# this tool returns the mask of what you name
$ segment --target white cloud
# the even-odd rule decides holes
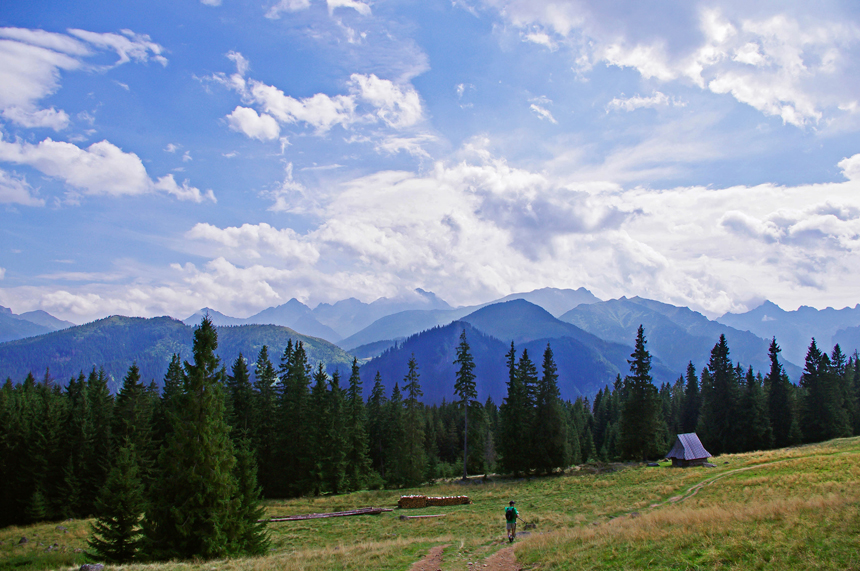
[[[50,128],[56,131],[64,130],[69,124],[69,116],[62,110],[58,111],[53,107],[36,111],[29,111],[15,106],[2,109],[2,116],[8,120],[12,121],[26,128]]]
[[[216,7],[221,5],[221,0],[200,0],[202,4],[209,6],[211,6]]]
[[[265,112],[284,123],[304,122],[315,128],[320,132],[326,132],[336,125],[347,125],[354,121],[355,102],[352,97],[338,95],[333,97],[320,93],[300,100],[286,95],[280,89],[252,80],[250,91],[252,97],[262,108]]]
[[[388,125],[395,128],[401,128],[415,125],[422,117],[422,110],[419,96],[416,90],[411,86],[399,86],[388,80],[380,79],[374,74],[367,75],[353,74],[350,79],[352,88],[360,99],[368,102],[377,109],[375,114]]]
[[[376,143],[375,147],[378,152],[383,152],[389,154],[396,154],[403,150],[412,156],[428,159],[432,158],[428,152],[424,149],[424,145],[431,143],[437,140],[436,136],[426,134],[410,137],[397,137],[395,136],[387,137]]]
[[[860,154],[856,154],[850,157],[842,159],[837,165],[842,171],[846,179],[853,181],[860,181]]]
[[[6,269],[1,267],[0,268],[0,280],[3,280],[5,277]]]
[[[554,124],[557,124],[557,120],[553,116],[551,112],[547,109],[534,103],[530,104],[530,109],[541,119],[545,119],[549,121]]]
[[[0,109],[17,107],[33,112],[37,101],[55,92],[59,85],[60,70],[72,70],[80,68],[82,64],[80,60],[65,53],[54,51],[43,47],[26,44],[18,41],[0,40],[0,82],[4,87],[0,91]]]
[[[141,64],[151,59],[166,67],[168,60],[161,54],[165,51],[162,46],[152,41],[149,35],[136,33],[127,29],[121,30],[121,34],[109,33],[97,33],[79,29],[69,29],[70,34],[94,46],[113,50],[120,59],[113,65],[120,65],[128,62],[133,59]]]
[[[248,61],[239,52],[230,52],[226,56],[237,64],[237,73],[228,76],[222,73],[212,75],[209,79],[236,91],[245,103],[257,105],[261,113],[249,107],[237,106],[227,118],[230,128],[261,140],[272,140],[278,137],[279,129],[275,120],[283,124],[303,123],[315,129],[318,134],[323,135],[338,125],[348,129],[355,125],[381,122],[394,129],[403,129],[413,127],[423,119],[422,105],[417,91],[410,84],[398,84],[374,75],[351,74],[348,84],[350,95],[330,95],[319,93],[306,98],[298,99],[288,95],[278,88],[253,79],[246,79],[245,74],[249,67]]]
[[[169,143],[164,149],[164,151],[170,153],[174,153],[182,147],[183,146],[179,144]]]
[[[547,33],[540,31],[533,31],[523,34],[523,40],[529,42],[544,46],[551,51],[555,51],[558,46]]]
[[[768,8],[727,5],[723,8],[697,9],[693,6],[660,14],[660,8],[652,8],[663,28],[640,25],[640,12],[575,1],[562,3],[556,0],[483,0],[486,4],[496,9],[502,18],[519,28],[528,40],[544,43],[553,38],[546,33],[551,30],[573,46],[577,69],[588,71],[599,61],[614,66],[634,69],[644,78],[665,82],[689,82],[718,94],[727,94],[769,116],[779,117],[786,123],[801,127],[820,124],[825,117],[838,126],[837,118],[856,101],[857,82],[845,79],[857,75],[857,48],[860,43],[860,28],[834,12],[811,6],[794,10],[793,15],[782,13],[779,6]],[[675,33],[677,28],[688,28],[687,16],[698,25],[699,36]]]
[[[266,254],[275,256],[282,261],[314,265],[319,259],[320,254],[313,244],[309,244],[289,228],[279,230],[265,223],[257,225],[245,224],[240,227],[230,227],[221,229],[206,223],[197,223],[186,235],[186,239],[207,241],[216,243],[233,253],[225,255],[241,260],[246,258],[257,259],[262,256],[261,251]]]
[[[280,134],[280,129],[276,120],[271,116],[265,113],[260,115],[253,109],[245,107],[237,106],[232,113],[226,116],[229,127],[233,130],[244,134],[250,138],[261,140],[272,140],[277,138]]]
[[[279,0],[279,2],[271,7],[270,8],[265,15],[266,18],[272,19],[276,19],[280,18],[280,14],[284,12],[294,12],[310,8],[310,0]]]
[[[26,206],[44,206],[45,200],[36,197],[32,188],[23,178],[14,176],[0,168],[0,203],[7,204],[20,204]]]
[[[651,97],[643,97],[638,95],[628,98],[613,98],[607,105],[607,113],[611,110],[621,110],[630,112],[640,108],[654,108],[660,106],[684,106],[684,103],[680,103],[670,98],[661,92],[655,91]]]
[[[71,187],[92,195],[102,194],[115,196],[141,194],[157,190],[166,192],[182,200],[192,200],[199,202],[205,198],[215,200],[210,190],[202,194],[198,189],[188,186],[187,181],[181,186],[177,185],[171,174],[154,181],[150,180],[140,159],[135,153],[126,153],[107,141],[96,142],[84,150],[72,144],[48,138],[35,145],[29,143],[0,141],[0,161],[31,166],[46,175],[61,180]]]
[[[333,13],[334,9],[342,7],[355,9],[360,15],[369,16],[371,13],[371,9],[369,5],[358,0],[326,0],[329,11],[329,13]]]

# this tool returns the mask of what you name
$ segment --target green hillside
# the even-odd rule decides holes
[[[440,555],[433,568],[448,571],[489,568],[496,570],[515,569],[514,563],[527,570],[606,569],[856,569],[860,564],[856,538],[860,535],[860,437],[787,449],[714,457],[715,468],[651,468],[640,465],[582,465],[557,476],[519,480],[491,478],[466,485],[451,483],[398,491],[366,491],[345,495],[267,502],[268,517],[338,511],[368,506],[395,507],[400,494],[469,495],[472,505],[394,511],[377,515],[270,523],[272,550],[266,557],[220,561],[129,565],[124,569],[158,571],[223,569],[288,570],[405,570],[436,548]],[[0,569],[43,569],[79,566],[89,523],[83,520],[55,523],[0,529]],[[503,507],[514,498],[524,521],[536,524],[535,529],[521,529],[512,551],[504,535]],[[439,517],[402,520],[401,515],[443,515]],[[20,537],[28,537],[28,543],[19,545]]]
[[[143,380],[161,382],[173,354],[178,353],[184,359],[190,359],[193,327],[168,317],[146,318],[113,316],[83,325],[35,337],[0,344],[0,379],[10,378],[16,383],[21,382],[30,371],[40,380],[48,368],[55,381],[63,384],[81,371],[88,372],[94,367],[103,367],[112,379],[112,389],[116,390],[132,362],[137,362]],[[263,344],[268,345],[273,360],[278,360],[289,339],[304,342],[311,365],[321,361],[330,369],[338,367],[345,371],[352,361],[352,356],[327,341],[299,334],[289,328],[271,325],[243,325],[219,328],[219,347],[217,352],[228,369],[240,352],[252,363]]]

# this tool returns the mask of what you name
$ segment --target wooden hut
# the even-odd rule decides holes
[[[676,440],[672,448],[665,457],[672,460],[672,465],[678,467],[701,466],[712,456],[705,450],[696,433],[678,434]]]

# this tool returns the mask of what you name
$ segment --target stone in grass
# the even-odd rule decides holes
[[[79,569],[79,571],[103,571],[105,565],[98,563],[96,564],[83,564]]]
[[[19,540],[18,544],[24,544],[28,543],[29,539],[25,536]]]

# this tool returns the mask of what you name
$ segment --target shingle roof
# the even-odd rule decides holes
[[[665,458],[674,458],[684,460],[689,460],[704,459],[712,456],[705,450],[696,433],[678,434],[674,445]]]

